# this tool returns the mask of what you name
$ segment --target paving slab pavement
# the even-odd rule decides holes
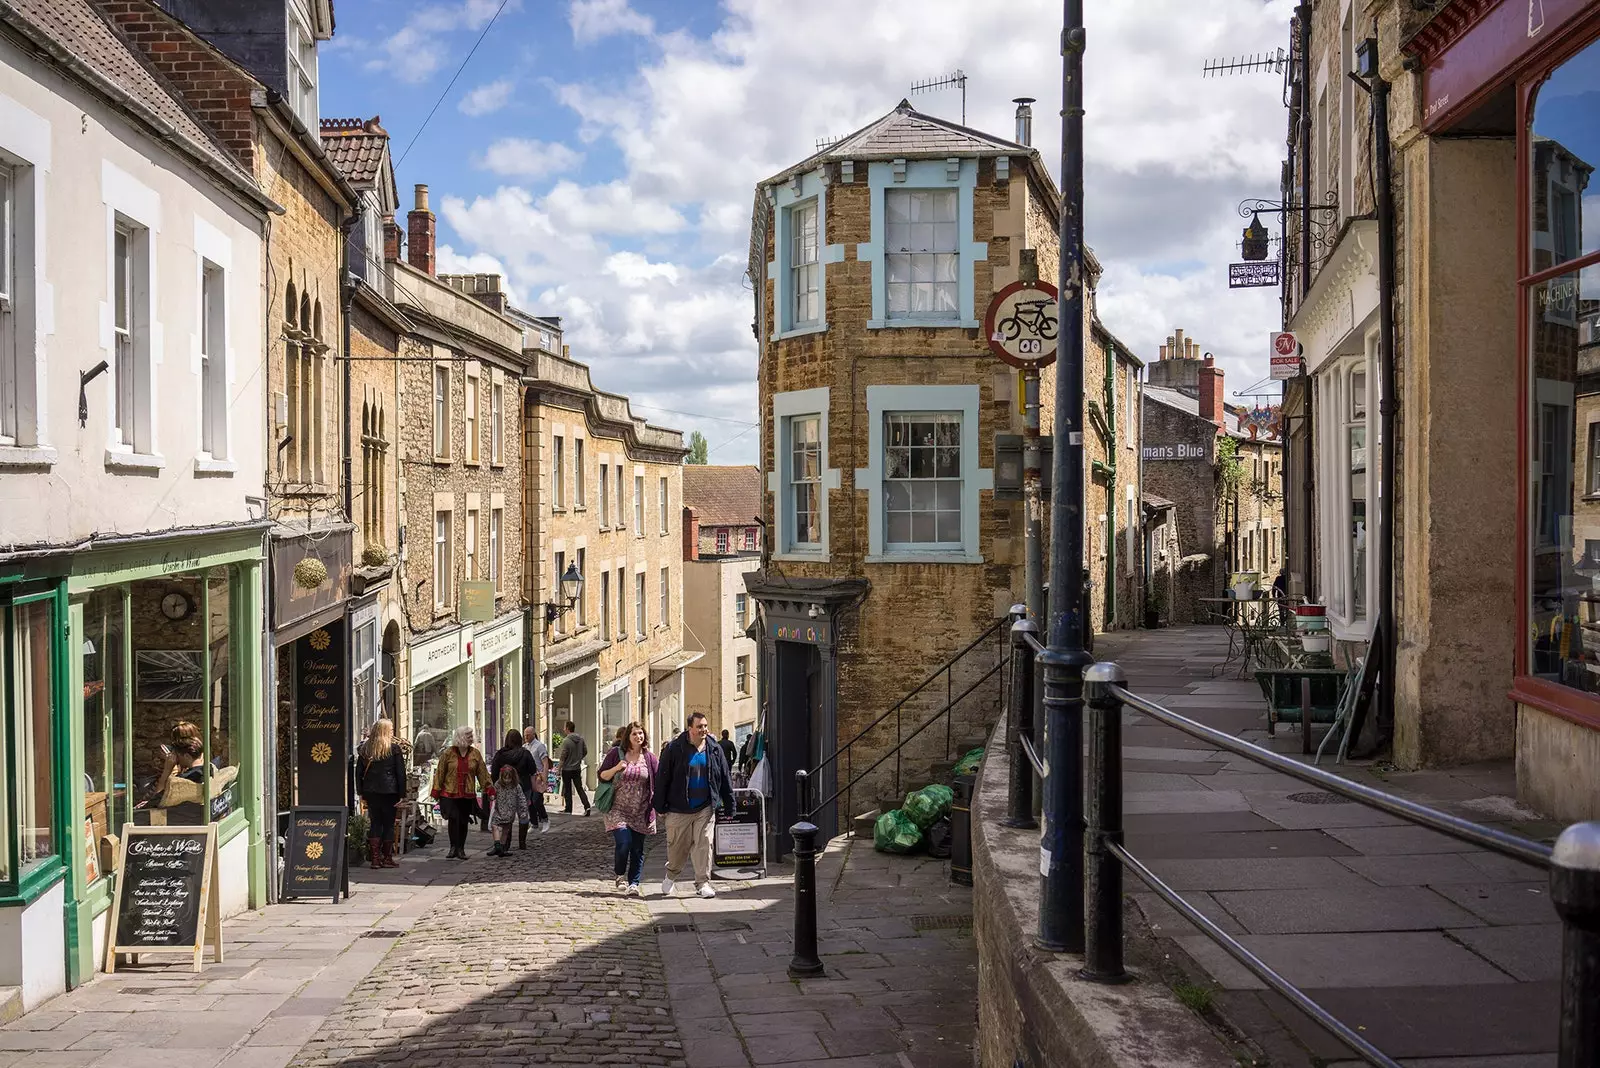
[[[1131,711],[1124,716],[1126,838],[1129,850],[1259,957],[1391,1056],[1418,1068],[1551,1068],[1555,1062],[1559,929],[1542,872],[1260,767]],[[1221,628],[1189,627],[1098,636],[1096,655],[1121,664],[1135,693],[1164,692],[1155,701],[1183,715],[1300,760],[1299,725],[1279,725],[1276,737],[1267,736],[1265,703],[1255,682],[1220,670],[1228,641]],[[1170,939],[1214,992],[1217,1010],[1264,1051],[1273,1065],[1355,1065],[1350,1052],[1259,981],[1136,881],[1126,887],[1157,934]],[[1326,759],[1321,766],[1348,778],[1522,835],[1549,842],[1561,828],[1518,805],[1511,762],[1407,773],[1364,761],[1337,765]]]

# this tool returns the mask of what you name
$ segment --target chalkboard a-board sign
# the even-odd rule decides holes
[[[337,905],[342,884],[348,812],[344,807],[298,807],[291,810],[283,866],[282,900],[328,894]]]
[[[190,953],[193,958],[193,971],[201,971],[205,942],[212,942],[214,962],[223,962],[217,859],[216,825],[197,827],[143,826],[128,824],[123,827],[115,895],[108,929],[107,972],[115,972],[117,954]]]

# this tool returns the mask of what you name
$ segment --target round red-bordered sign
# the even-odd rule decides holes
[[[1005,286],[993,296],[985,316],[983,330],[991,350],[1005,363],[1021,369],[1036,369],[1048,366],[1056,360],[1059,339],[1058,290],[1051,283],[1018,281]]]

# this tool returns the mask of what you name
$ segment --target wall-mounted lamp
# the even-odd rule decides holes
[[[811,604],[808,608],[807,613],[808,618],[813,619],[817,619],[821,617],[823,613],[819,605],[815,604]]]
[[[1377,77],[1379,69],[1378,52],[1378,40],[1374,37],[1368,37],[1361,41],[1356,50],[1356,72],[1361,78],[1372,79]]]
[[[78,413],[80,428],[86,427],[88,418],[88,408],[86,392],[86,387],[88,383],[107,371],[109,367],[108,361],[102,360],[93,368],[85,372],[80,372],[80,391]]]
[[[575,606],[582,591],[584,580],[575,563],[569,563],[567,568],[560,578],[559,584],[562,603],[546,602],[545,609],[546,623],[552,623]]]

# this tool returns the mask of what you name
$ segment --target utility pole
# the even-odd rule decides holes
[[[1086,45],[1082,0],[1064,0],[1061,202],[1058,313],[1062,345],[1056,364],[1048,647],[1040,659],[1044,664],[1047,773],[1044,792],[1045,825],[1041,838],[1041,896],[1038,946],[1052,952],[1082,952],[1084,944],[1083,813],[1082,751],[1084,669],[1093,661],[1084,644],[1083,588],[1084,448],[1083,425],[1084,298],[1083,193],[1083,58]]]

